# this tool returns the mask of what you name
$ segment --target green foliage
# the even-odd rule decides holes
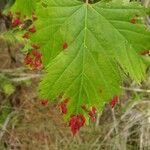
[[[13,4],[15,3],[15,0],[5,0],[6,5],[5,6],[3,12],[4,13],[8,12]]]
[[[14,32],[10,30],[11,31],[7,31],[3,33],[0,33],[0,40],[10,45],[14,45],[16,43],[23,43],[24,41],[21,37],[20,38],[21,34],[16,32]]]
[[[103,1],[93,4],[88,4],[75,0],[69,1],[71,0],[50,0],[47,4],[46,8],[42,7],[38,10],[39,20],[36,25],[37,27],[37,33],[33,36],[32,40],[42,46],[42,50],[44,57],[44,62],[47,67],[47,74],[40,85],[40,95],[44,98],[53,99],[61,92],[65,93],[65,96],[70,97],[69,106],[69,114],[74,113],[83,113],[81,107],[82,103],[88,106],[95,106],[100,110],[104,103],[109,101],[113,95],[118,95],[120,91],[119,87],[123,80],[125,74],[131,76],[129,77],[139,83],[144,79],[146,66],[143,59],[140,55],[140,51],[150,49],[150,33],[147,28],[143,23],[141,19],[149,10],[141,6],[137,3],[120,0],[116,0],[109,2]],[[68,49],[63,49],[63,45],[66,41],[68,44]],[[132,18],[136,18],[136,24],[131,23]]]
[[[3,88],[4,92],[8,95],[11,95],[13,93],[15,89],[13,85],[9,83],[5,84],[4,84]]]
[[[9,79],[9,78],[6,77],[1,74],[0,75],[0,81],[1,85],[0,83],[0,88],[5,94],[10,95],[14,92],[15,88],[15,87]]]
[[[12,111],[10,106],[11,105],[7,104],[8,105],[0,109],[0,129],[2,124],[3,125],[5,120],[6,120],[7,117],[10,112]]]
[[[31,16],[34,11],[35,11],[36,7],[36,0],[16,0],[14,4],[11,9],[13,13],[14,12],[21,12],[22,15]]]

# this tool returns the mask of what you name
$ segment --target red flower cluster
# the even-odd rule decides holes
[[[87,112],[90,118],[94,123],[96,119],[96,115],[97,111],[96,108],[94,106],[90,108],[92,109],[90,110],[88,110],[85,105],[82,105],[81,108]]]
[[[27,56],[25,58],[25,64],[28,65],[33,69],[42,69],[43,68],[42,61],[42,54],[37,50],[39,49],[34,49],[33,51],[32,49],[32,52],[27,54]],[[34,48],[36,47],[35,46],[38,47],[37,45],[34,45]],[[32,46],[33,48],[33,45]]]
[[[63,49],[67,49],[68,48],[68,44],[65,42],[63,45]]]
[[[93,108],[88,112],[90,113],[88,113],[92,121],[95,122],[96,118],[95,114],[96,116],[96,108],[95,107],[91,107]]]
[[[118,96],[114,96],[111,100],[109,104],[113,109],[118,102],[119,100],[119,97]]]
[[[67,112],[67,104],[69,100],[67,97],[66,99],[59,104],[60,109],[61,113],[66,114]]]
[[[14,28],[22,24],[23,22],[23,20],[21,21],[21,15],[22,15],[21,12],[17,12],[13,15],[10,11],[8,14],[8,16],[9,16],[13,17],[14,15],[14,18],[12,22],[12,27],[14,27]],[[32,16],[32,20],[33,22],[37,20],[38,19],[36,15],[33,13]],[[34,26],[30,28],[29,31],[30,32],[36,32],[36,30]],[[25,20],[26,16],[25,16],[23,17],[22,18],[24,18]]]
[[[21,25],[22,23],[21,19],[20,16],[21,18],[21,13],[20,12],[16,12],[14,15],[14,19],[12,21],[12,27],[15,28]],[[13,15],[10,11],[8,15],[12,17],[13,17]]]
[[[40,47],[40,46],[36,44],[32,44],[32,48],[35,49],[39,49]]]
[[[79,115],[75,115],[71,116],[69,123],[69,125],[71,129],[73,136],[79,131],[82,126],[84,126],[85,122],[85,117],[81,114],[77,114]]]
[[[13,15],[10,11],[8,15],[11,15],[12,18],[14,18],[12,22],[12,27],[15,28],[20,26],[24,24],[24,19],[27,17],[23,16],[25,17],[20,17],[23,15],[19,12],[17,12]],[[35,33],[36,32],[36,27],[34,25],[32,26],[26,30],[27,32],[23,34],[25,35],[22,35],[22,38],[27,39],[31,38],[30,37],[30,33]],[[36,19],[37,21],[37,17],[33,12],[32,17],[32,18],[33,23]]]
[[[22,38],[27,39],[31,38],[30,37],[29,33],[26,32],[22,37]]]
[[[12,27],[14,28],[22,24],[22,22],[18,16],[17,18],[15,18],[12,22]]]
[[[48,100],[43,99],[41,100],[40,101],[41,105],[46,106],[48,105]]]
[[[27,30],[29,31],[25,33],[22,37],[22,38],[27,39],[31,38],[30,37],[30,36],[29,32],[34,33],[36,32],[36,29],[34,25],[33,27],[32,27]],[[35,47],[35,45],[32,45],[33,48],[38,49],[40,47]]]
[[[36,31],[36,30],[35,26],[32,27],[27,30],[32,33],[35,33]]]

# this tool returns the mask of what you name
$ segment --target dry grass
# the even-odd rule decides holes
[[[106,112],[102,112],[104,117],[100,117],[100,121],[99,125],[90,124],[90,126],[85,126],[77,136],[73,138],[68,127],[67,123],[64,123],[62,115],[61,115],[57,106],[57,103],[46,106],[42,106],[37,98],[35,90],[37,85],[35,81],[29,86],[24,86],[21,91],[20,100],[21,98],[20,106],[15,109],[16,114],[14,116],[11,120],[3,138],[1,144],[0,150],[149,150],[150,148],[150,101],[147,99],[141,101],[137,101],[129,105],[129,102],[123,105],[127,105],[125,112],[120,112],[120,108],[122,104],[118,105],[115,109],[111,111],[112,116],[108,116]]]

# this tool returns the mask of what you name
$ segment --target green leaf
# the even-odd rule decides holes
[[[0,81],[1,85],[0,83],[0,89],[2,89],[2,90],[5,94],[10,95],[15,91],[15,87],[9,79],[9,78],[5,76],[2,74],[0,74]]]
[[[36,5],[36,0],[16,0],[14,5],[13,5],[11,9],[13,13],[14,12],[21,12],[22,15],[25,16],[23,15],[30,16],[31,16],[34,11],[35,11]]]
[[[9,84],[4,84],[3,89],[5,93],[5,94],[10,95],[15,91],[15,88],[12,84],[8,83]]]
[[[69,105],[68,108],[69,114],[76,113],[83,113],[81,107],[82,104],[86,104],[88,107],[92,106],[96,106],[100,111],[104,104],[107,102],[115,95],[119,95],[120,91],[119,85],[120,86],[124,78],[124,74],[129,75],[131,79],[132,79],[139,83],[144,79],[146,66],[142,58],[139,54],[142,50],[150,49],[150,33],[145,25],[143,24],[140,16],[146,15],[147,9],[142,7],[137,3],[125,3],[124,0],[115,0],[111,2],[101,1],[94,4],[88,4],[74,0],[49,0],[48,7],[39,9],[39,20],[37,23],[37,33],[33,36],[32,41],[41,44],[45,65],[49,64],[47,67],[47,73],[40,85],[40,94],[43,98],[54,99],[59,93],[63,92],[66,96],[70,97]],[[138,15],[136,24],[130,23],[131,19],[136,17]],[[68,45],[68,49],[63,49],[63,45],[66,41]]]

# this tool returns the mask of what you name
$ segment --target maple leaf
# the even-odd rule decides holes
[[[92,4],[81,2],[77,0],[48,0],[46,8],[40,9],[38,13],[39,19],[36,24],[37,32],[33,35],[32,39],[34,43],[38,43],[41,47],[45,65],[47,65],[47,73],[40,85],[40,96],[47,99],[54,99],[58,94],[62,92],[70,98],[68,105],[68,114],[74,114],[83,113],[82,105],[85,104],[88,106],[95,106],[99,110],[103,107],[104,103],[109,101],[114,95],[119,95],[120,91],[120,86],[124,78],[124,74],[139,83],[144,79],[146,66],[142,57],[139,53],[140,51],[150,49],[150,33],[147,27],[143,23],[141,17],[145,15],[149,10],[134,2],[125,2],[122,0],[105,1],[105,0]],[[67,40],[67,49],[63,50],[63,45]],[[130,22],[133,18],[137,18],[134,24]]]
[[[34,11],[35,11],[36,5],[36,0],[15,0],[15,2],[11,9],[11,11],[17,13],[15,12],[19,12],[20,13],[21,11],[21,15],[24,15],[31,16]]]

